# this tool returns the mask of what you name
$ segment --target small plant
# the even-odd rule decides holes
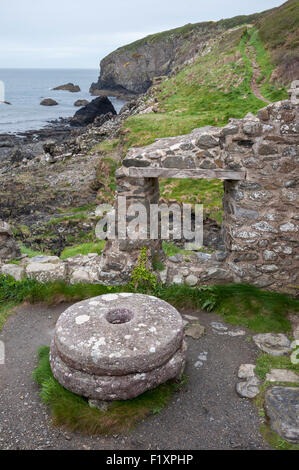
[[[140,291],[138,292],[148,293],[156,290],[158,286],[158,282],[156,277],[148,268],[148,261],[147,248],[143,247],[140,252],[140,255],[138,259],[137,266],[133,270],[131,276],[131,282],[130,284],[134,291]]]

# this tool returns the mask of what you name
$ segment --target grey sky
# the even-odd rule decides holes
[[[252,0],[248,1],[222,0],[96,0],[0,0],[0,68],[23,67],[98,68],[99,60],[118,47],[150,34],[194,22],[213,20],[261,11],[281,5],[284,0]]]

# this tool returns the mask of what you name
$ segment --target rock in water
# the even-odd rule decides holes
[[[116,115],[116,112],[110,100],[106,97],[100,97],[93,100],[87,105],[77,111],[72,119],[71,118],[70,124],[73,126],[82,126],[90,124],[99,116],[109,114],[107,113],[112,113],[112,115]]]
[[[299,389],[294,387],[273,387],[266,392],[265,399],[265,406],[267,414],[270,419],[271,428],[276,432],[284,439],[292,443],[299,443],[299,426],[298,413],[299,393]]]
[[[61,85],[53,89],[54,91],[59,90],[68,91],[73,93],[78,92],[82,91],[81,90],[79,86],[72,83],[66,83],[68,84]]]
[[[90,101],[86,100],[82,99],[84,100],[79,100],[75,101],[74,106],[79,107],[87,106],[90,103],[88,102]]]
[[[45,106],[54,106],[58,105],[58,102],[50,98],[48,98],[43,100],[42,100],[40,104],[40,105]]]

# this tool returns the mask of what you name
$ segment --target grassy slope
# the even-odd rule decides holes
[[[269,52],[271,58],[271,62],[278,66],[278,75],[283,83],[289,84],[289,80],[298,78],[299,62],[299,4],[298,0],[290,0],[271,12],[266,16],[257,20],[257,26],[259,30],[260,39]]]
[[[148,145],[158,138],[185,134],[191,132],[194,128],[208,125],[221,126],[225,125],[230,117],[242,118],[249,112],[255,113],[266,104],[255,97],[251,90],[250,85],[252,74],[251,64],[246,54],[246,46],[250,39],[254,48],[256,46],[257,59],[261,67],[261,72],[268,77],[272,72],[274,67],[270,64],[268,55],[257,35],[251,36],[255,30],[249,30],[244,26],[226,33],[223,38],[215,42],[210,52],[197,58],[192,65],[188,65],[176,75],[155,87],[153,91],[154,97],[158,100],[160,112],[140,115],[132,117],[125,122],[127,133],[123,142],[125,147]],[[186,202],[204,204],[205,214],[221,223],[223,189],[221,181],[171,180],[161,181],[161,194],[166,199],[174,199]],[[266,96],[274,101],[285,97],[285,91],[268,85]]]

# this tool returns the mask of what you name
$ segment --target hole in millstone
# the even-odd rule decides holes
[[[109,311],[106,315],[106,319],[109,323],[114,324],[119,324],[126,323],[132,320],[133,316],[133,312],[128,309],[122,308],[118,308],[120,309],[114,309]]]

